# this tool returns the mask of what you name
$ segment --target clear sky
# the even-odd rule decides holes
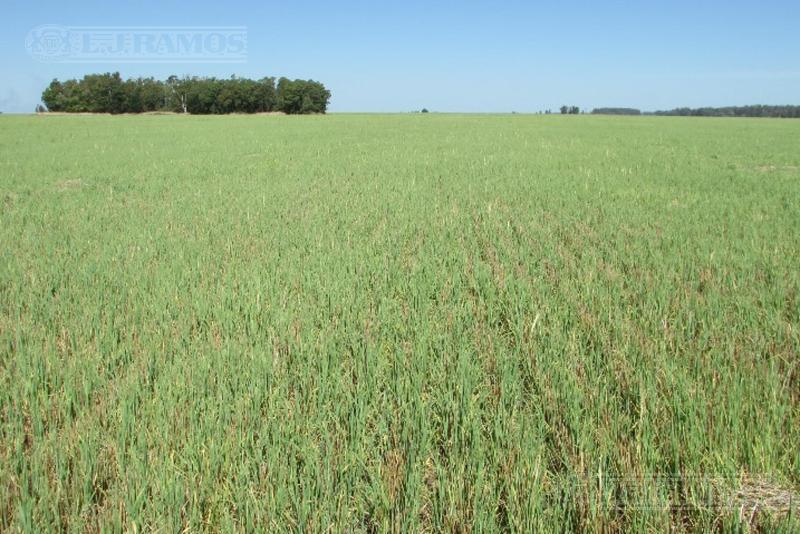
[[[650,110],[687,106],[753,104],[800,104],[800,0],[722,1],[684,0],[646,1],[417,1],[392,2],[341,0],[281,1],[227,0],[180,2],[168,0],[127,2],[110,0],[70,1],[0,0],[0,112],[32,112],[50,79],[78,77],[91,72],[119,71],[123,77],[185,75],[241,76],[259,78],[268,75],[318,79],[332,89],[331,111],[412,111],[424,107],[438,111],[493,112],[531,112],[567,104],[585,107],[626,106]],[[44,24],[71,26],[247,26],[248,62],[240,64],[91,63],[75,64],[36,61],[26,50],[26,37],[31,29]]]

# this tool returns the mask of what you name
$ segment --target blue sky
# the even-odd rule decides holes
[[[197,1],[36,1],[2,0],[0,23],[0,112],[30,112],[39,101],[41,92],[51,79],[77,77],[90,72],[119,71],[123,77],[152,76],[165,78],[170,74],[260,77],[270,75],[319,79],[333,91],[330,111],[412,111],[424,107],[438,111],[491,112],[531,112],[571,103],[586,108],[605,106],[629,106],[648,110],[687,106],[751,104],[800,104],[800,4],[799,0],[618,2],[546,1],[407,1],[403,2],[343,1],[260,2],[253,0]],[[37,61],[28,53],[25,44],[27,32],[43,23],[70,26],[247,26],[248,61],[241,64],[116,64],[112,63],[74,64]]]

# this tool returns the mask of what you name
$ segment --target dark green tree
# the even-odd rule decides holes
[[[64,111],[66,97],[64,93],[64,88],[61,82],[56,79],[55,78],[44,91],[42,95],[42,100],[49,110],[55,112]]]

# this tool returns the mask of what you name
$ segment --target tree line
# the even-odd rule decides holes
[[[641,110],[633,108],[613,107],[607,107],[605,108],[594,108],[591,113],[593,114],[612,115],[641,115]]]
[[[743,106],[690,108],[685,107],[662,111],[644,112],[634,108],[596,108],[592,110],[592,114],[618,115],[647,115],[670,116],[693,116],[716,117],[754,117],[777,118],[800,118],[800,106],[787,105],[783,106],[757,105]]]
[[[321,82],[307,80],[267,77],[257,80],[233,77],[226,79],[170,76],[167,80],[163,81],[152,78],[139,78],[123,80],[118,72],[100,74],[89,74],[78,80],[72,79],[61,82],[55,78],[42,94],[42,100],[47,110],[55,112],[132,113],[155,112],[171,112],[197,114],[212,114],[278,112],[293,114],[325,113],[331,94]]]
[[[713,107],[691,108],[678,108],[671,110],[654,112],[655,115],[670,116],[694,116],[717,117],[757,117],[780,118],[800,118],[800,106],[792,105],[749,105],[747,106]]]

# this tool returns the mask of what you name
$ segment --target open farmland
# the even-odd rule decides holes
[[[797,528],[797,516],[749,512],[763,493],[798,495],[800,471],[800,123],[787,119],[424,115],[239,116],[2,116],[0,129],[0,530],[243,530],[364,531],[697,530],[738,528],[741,507],[754,524]]]

